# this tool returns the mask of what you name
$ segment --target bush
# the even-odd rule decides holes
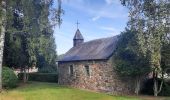
[[[2,86],[5,88],[13,88],[17,86],[18,80],[16,74],[15,75],[14,71],[7,67],[3,67],[2,70]]]
[[[33,81],[46,82],[53,82],[57,83],[58,81],[58,74],[54,73],[27,73],[28,77],[28,81]],[[21,81],[23,78],[23,74],[25,73],[20,73],[19,72],[18,77]]]

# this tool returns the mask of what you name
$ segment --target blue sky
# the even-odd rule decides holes
[[[77,21],[78,20],[80,24],[79,25],[80,32],[81,32],[85,40],[85,42],[90,40],[107,37],[113,36],[119,34],[123,31],[126,26],[126,24],[128,20],[128,12],[126,8],[122,6],[119,0],[62,0],[62,8],[63,8],[65,12],[63,16],[62,17],[63,21],[61,26],[60,28],[56,27],[55,27],[54,31],[55,41],[57,45],[57,53],[60,54],[58,55],[63,54],[69,50],[73,45],[73,38],[77,29],[76,23]]]

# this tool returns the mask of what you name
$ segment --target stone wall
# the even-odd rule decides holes
[[[123,78],[116,74],[116,72],[113,65],[114,65],[111,58],[110,60],[106,61],[100,60],[102,61],[88,61],[70,62],[60,62],[59,65],[58,69],[59,73],[59,84],[72,86],[78,88],[91,90],[99,92],[102,92],[114,94],[131,94],[134,88],[134,84],[135,85],[132,79],[128,78]],[[85,65],[89,65],[90,71],[90,76],[86,75]],[[71,75],[69,73],[69,66],[72,65],[73,65],[74,73],[75,74]]]

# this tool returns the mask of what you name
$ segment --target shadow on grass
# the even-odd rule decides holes
[[[83,100],[141,100],[130,96],[117,96],[101,93],[94,92],[85,90],[82,90],[74,88],[67,86],[58,85],[57,83],[38,82],[29,82],[25,84],[21,84],[20,87],[19,87],[14,91],[17,91],[24,94],[24,95],[31,94],[36,94],[36,95],[40,94],[44,94],[44,92],[45,92],[50,95],[57,96],[55,95],[61,96],[65,96],[67,99],[67,97],[71,99],[69,100],[81,100],[83,97]],[[62,99],[60,100],[64,100],[66,99]],[[59,97],[62,98],[64,97]],[[105,99],[106,98],[108,99]]]
[[[21,91],[34,91],[41,90],[44,89],[42,90],[47,89],[55,90],[68,89],[73,89],[70,87],[59,85],[56,83],[41,82],[38,82],[30,81],[26,83],[22,83],[18,86],[20,87],[18,87],[14,90]]]

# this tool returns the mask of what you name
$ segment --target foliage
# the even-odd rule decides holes
[[[161,60],[162,58],[161,63],[161,67],[163,71],[163,73],[167,73],[170,74],[169,70],[167,69],[170,69],[170,43],[166,43],[168,44],[164,44],[161,50],[161,58],[162,56]]]
[[[8,14],[7,21],[7,30],[5,40],[4,60],[3,60],[4,65],[5,65],[18,68],[22,68],[26,66],[31,67],[33,66],[31,65],[35,65],[40,68],[40,69],[45,67],[56,66],[56,62],[57,58],[55,41],[54,39],[53,32],[49,18],[50,11],[52,10],[53,0],[49,0],[49,2],[43,2],[46,0],[7,0],[8,8],[12,8],[11,9],[7,9],[7,16]],[[56,22],[55,26],[57,24],[61,24],[61,20],[60,18],[61,12],[61,5],[60,8],[54,13],[52,13],[59,17],[57,17],[60,22]],[[23,14],[23,16],[19,16]]]
[[[56,84],[52,83],[44,83],[32,82],[27,84],[25,84],[27,85],[16,89],[12,91],[8,91],[8,93],[5,93],[1,94],[1,96],[2,100],[36,100],[141,100],[140,98],[128,96],[114,96],[101,93],[92,92],[88,91],[82,90],[77,89],[63,86],[60,86]]]
[[[2,84],[4,88],[13,88],[17,86],[18,80],[16,75],[13,71],[12,69],[11,71],[11,69],[7,67],[3,67],[2,74]]]
[[[136,39],[135,33],[136,35],[136,33],[129,30],[126,30],[126,32],[123,32],[119,37],[118,43],[117,44],[117,48],[115,54],[115,59],[116,69],[121,75],[125,76],[129,76],[133,77],[137,76],[141,76],[149,72],[150,70],[148,59],[149,58],[147,58],[141,54],[139,50],[138,49],[138,45]]]
[[[1,26],[0,24],[1,29],[0,38],[1,36],[0,43],[0,92],[2,89],[2,63],[9,66],[14,67],[20,67],[21,69],[25,69],[26,67],[30,67],[35,66],[36,62],[40,62],[36,59],[38,54],[40,54],[47,58],[46,61],[48,65],[55,65],[56,57],[55,45],[53,36],[52,27],[56,25],[56,24],[60,25],[62,21],[61,18],[61,14],[63,14],[63,10],[61,8],[61,0],[58,0],[58,9],[56,9],[52,7],[53,3],[53,0],[1,0],[0,13],[0,19]],[[43,35],[44,37],[48,37],[48,41],[49,47],[53,46],[49,49],[51,50],[45,50],[48,48],[40,48],[39,45],[43,45],[38,43],[40,41],[36,41],[37,37],[41,36],[39,35]],[[51,11],[55,11],[51,14],[51,18],[53,22],[56,22],[52,26],[49,20],[49,15]],[[51,55],[45,55],[47,51],[49,51]],[[5,36],[5,33],[7,33],[10,35]],[[17,50],[15,46],[15,45],[17,43]],[[15,42],[16,38],[18,42]],[[39,50],[43,51],[45,52],[39,52],[41,51]],[[18,54],[20,55],[18,58]],[[12,37],[13,39],[10,38]]]
[[[28,75],[28,81],[33,81],[46,82],[53,82],[57,83],[58,81],[58,74],[54,73],[27,73]],[[18,77],[21,81],[23,78],[24,73],[19,73],[18,76]]]
[[[160,68],[160,64],[161,58],[160,52],[163,41],[164,43],[165,38],[170,31],[169,28],[170,28],[168,24],[169,24],[169,17],[168,17],[170,13],[169,12],[170,6],[169,8],[170,2],[166,0],[143,0],[139,1],[133,0],[121,0],[125,6],[126,5],[129,9],[130,19],[128,24],[131,29],[137,31],[138,44],[139,44],[141,51],[142,51],[146,54],[148,51],[150,56],[150,61],[152,65],[152,67],[156,68]]]
[[[122,1],[123,6],[124,4],[129,10],[129,14],[130,18],[128,24],[129,28],[134,31],[137,31],[137,37],[140,51],[144,52],[142,53],[149,56],[150,65],[151,65],[153,73],[154,81],[154,94],[156,97],[161,90],[162,85],[161,84],[159,88],[158,85],[158,81],[157,83],[158,74],[163,71],[161,67],[161,63],[162,59],[161,54],[162,51],[161,50],[164,43],[170,32],[170,27],[169,23],[170,19],[170,12],[169,14],[170,8],[170,1],[168,0],[124,0],[119,0]],[[163,82],[163,78],[162,76],[162,80]]]
[[[137,41],[136,32],[134,31],[126,30],[126,31],[122,33],[119,37],[117,44],[117,48],[115,52],[115,58],[114,58],[116,69],[119,73],[120,75],[125,76],[130,76],[134,78],[136,82],[135,83],[134,88],[135,86],[135,91],[134,91],[138,96],[140,89],[141,78],[150,72],[149,62],[147,57],[142,55],[144,54],[140,51],[139,46],[137,43]]]
[[[64,54],[60,54],[59,56],[58,54],[58,60],[61,60],[64,56]]]

